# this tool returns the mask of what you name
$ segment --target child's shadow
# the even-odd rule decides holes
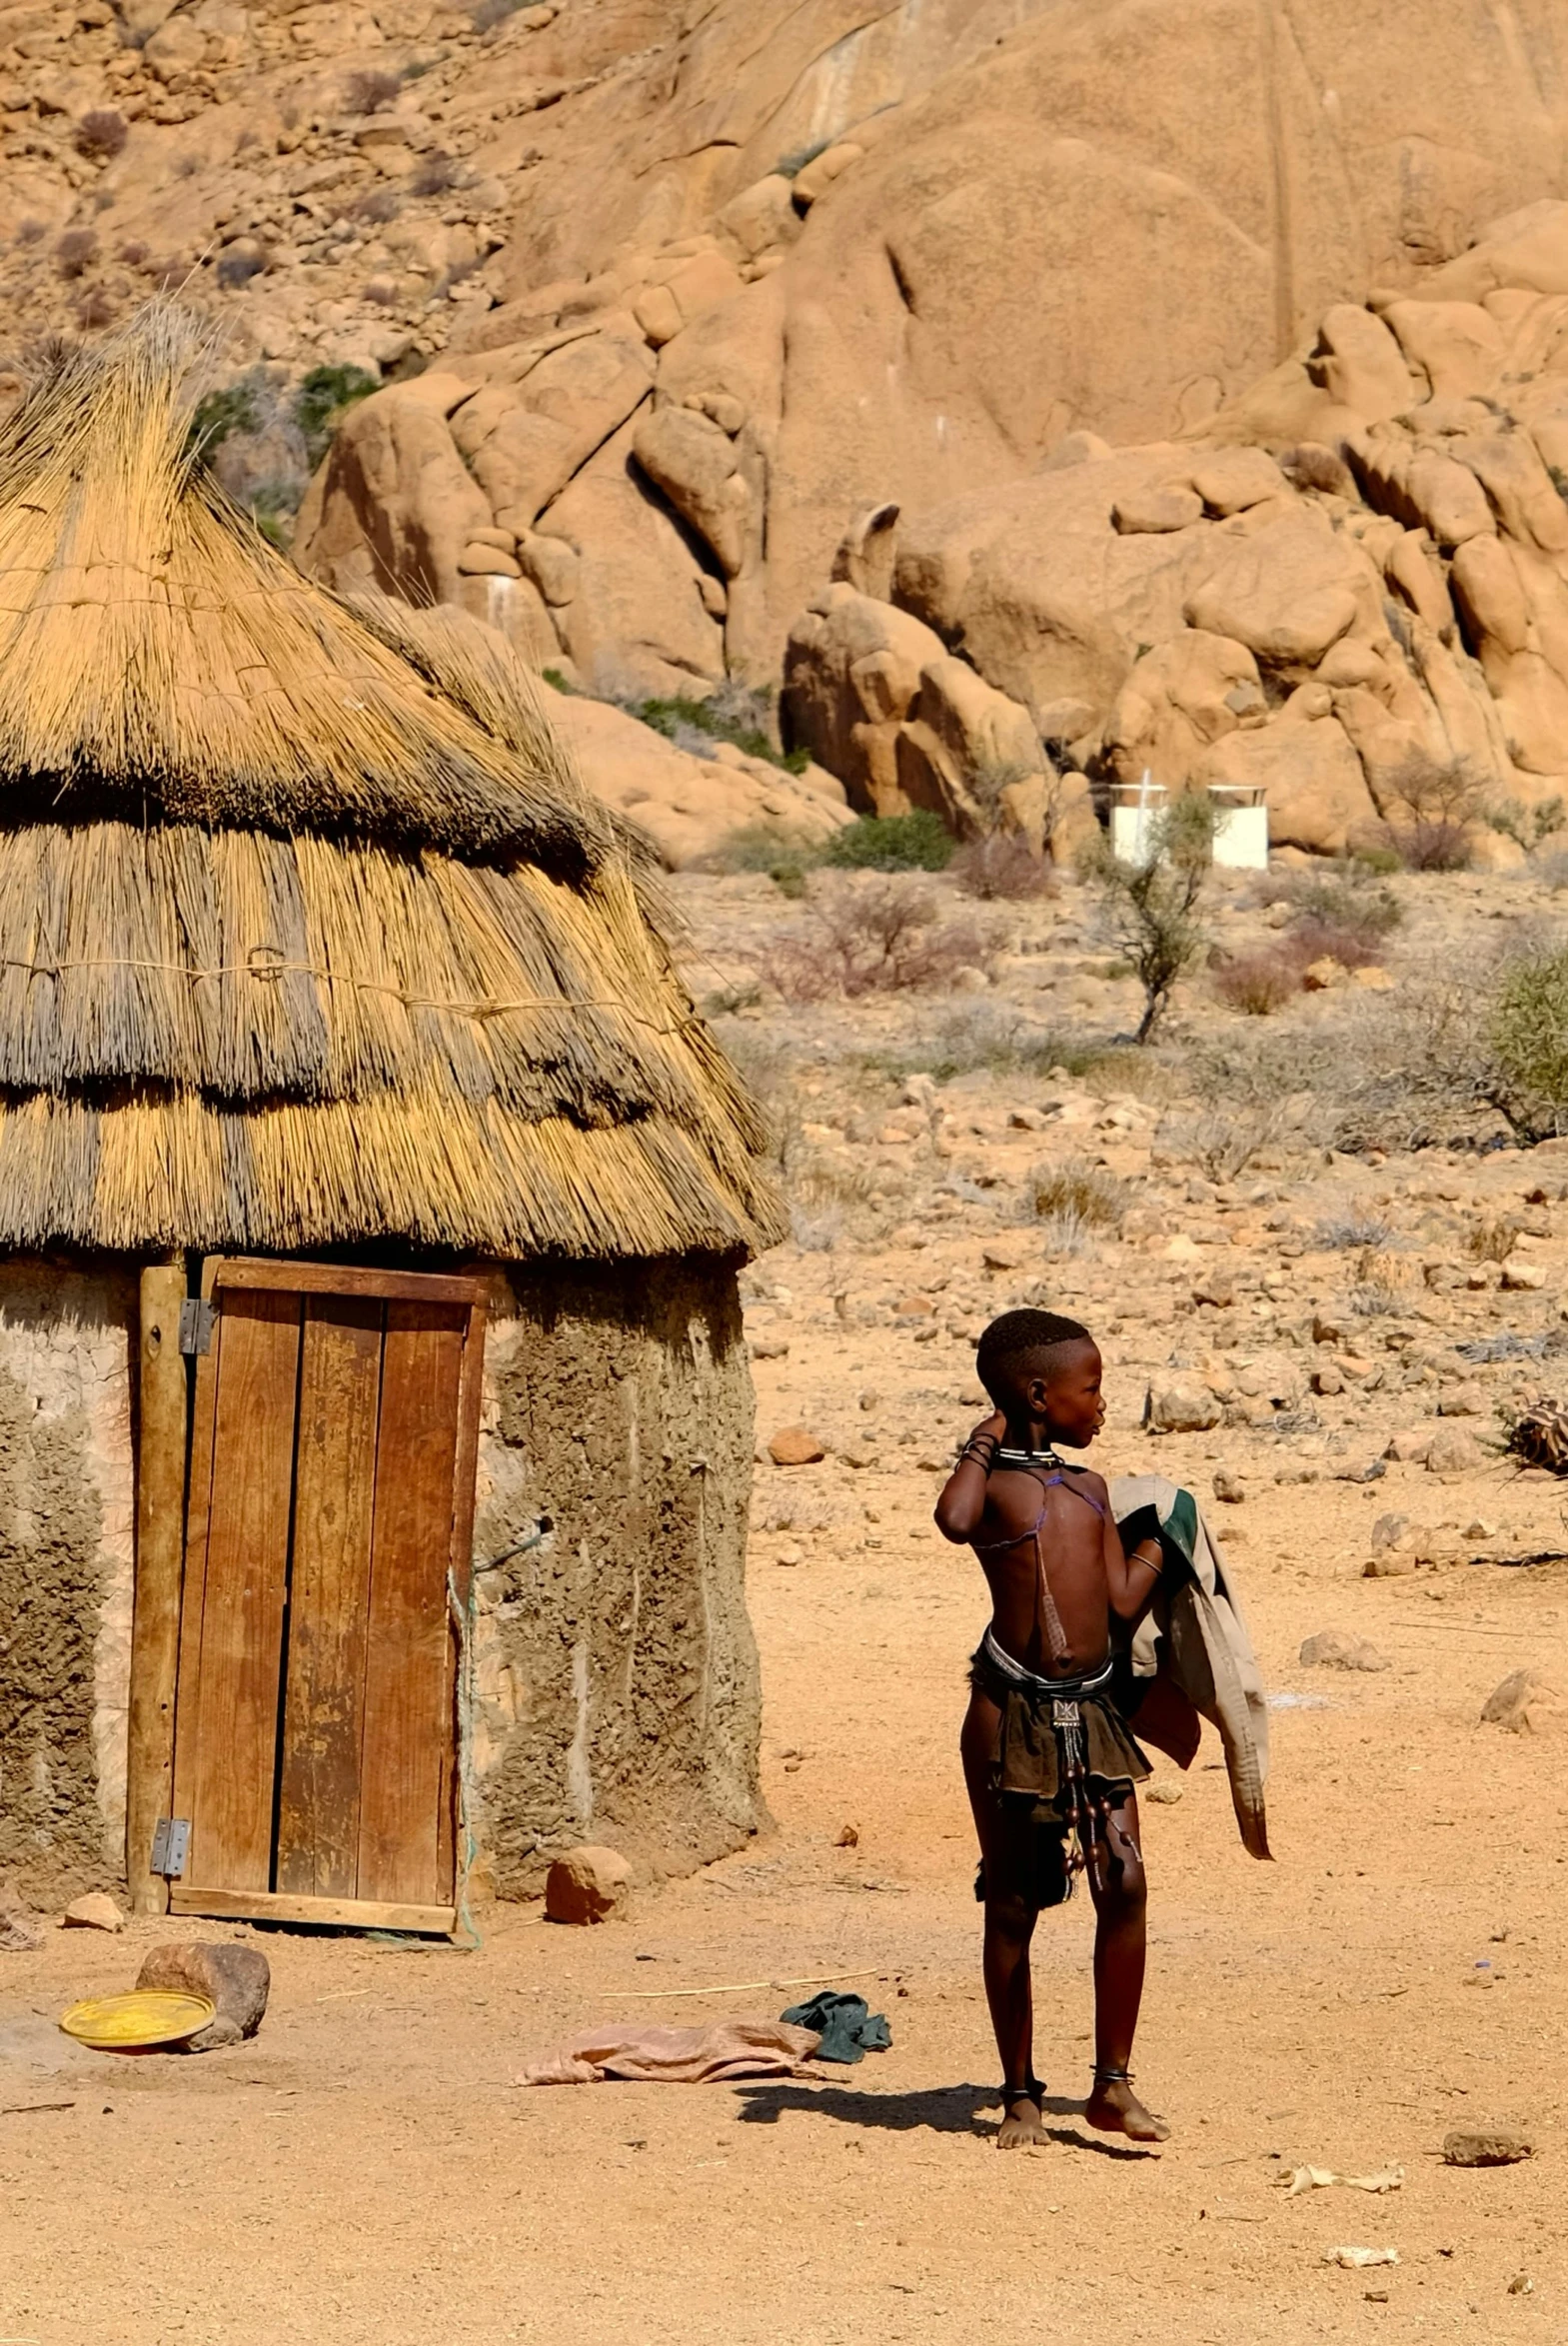
[[[1000,2106],[996,2087],[971,2084],[885,2093],[828,2085],[772,2083],[737,2087],[741,2123],[775,2125],[784,2111],[802,2111],[852,2126],[902,2132],[928,2129],[939,2133],[995,2135],[1001,2122],[981,2115]],[[1118,2160],[1141,2160],[1155,2155],[1153,2146],[1134,2145],[1060,2127],[1045,2126],[1048,2141]],[[1081,2119],[1083,2102],[1047,2093],[1041,2106],[1046,2116]]]

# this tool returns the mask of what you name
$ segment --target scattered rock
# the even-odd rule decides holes
[[[605,1845],[583,1844],[567,1851],[553,1861],[546,1883],[546,1917],[559,1923],[581,1925],[598,1923],[625,1907],[633,1887],[632,1865],[621,1853]]]
[[[769,1453],[776,1465],[783,1466],[796,1466],[820,1461],[826,1454],[824,1445],[818,1437],[802,1424],[782,1428],[773,1435],[768,1444]]]
[[[1485,1464],[1485,1455],[1475,1437],[1468,1429],[1457,1426],[1441,1429],[1432,1435],[1424,1453],[1424,1461],[1428,1471],[1445,1479],[1475,1471]]]
[[[1022,1258],[1019,1252],[1012,1248],[993,1243],[985,1247],[982,1254],[982,1261],[985,1268],[992,1271],[1015,1271],[1020,1265]],[[975,1393],[975,1398],[984,1398],[982,1388]],[[967,1392],[959,1397],[966,1399],[969,1397]]]
[[[790,1347],[789,1340],[785,1337],[770,1335],[759,1335],[749,1339],[748,1348],[752,1357],[761,1360],[783,1358],[788,1355]]]
[[[841,1848],[850,1848],[858,1846],[860,1836],[857,1827],[851,1823],[844,1823],[836,1836],[834,1845]]]
[[[1552,1705],[1557,1699],[1555,1692],[1533,1668],[1525,1667],[1511,1673],[1493,1691],[1484,1704],[1480,1715],[1481,1723],[1494,1724],[1516,1733],[1532,1732],[1538,1723],[1531,1715],[1532,1707]]]
[[[1502,1265],[1500,1283],[1504,1289],[1512,1291],[1537,1291],[1544,1288],[1547,1282],[1547,1272],[1543,1265],[1530,1261],[1510,1258]]]
[[[1363,1568],[1363,1577],[1384,1577],[1411,1576],[1417,1571],[1415,1555],[1407,1550],[1389,1548],[1368,1559]]]
[[[1207,1430],[1218,1424],[1224,1412],[1219,1399],[1207,1386],[1190,1381],[1172,1382],[1149,1388],[1143,1420],[1151,1432]]]
[[[1332,1396],[1342,1393],[1345,1387],[1344,1373],[1337,1363],[1329,1362],[1312,1370],[1310,1379],[1312,1390],[1319,1395]]]
[[[1301,983],[1303,990],[1310,993],[1331,990],[1348,983],[1349,973],[1342,964],[1324,955],[1307,966],[1302,973]]]
[[[1475,2168],[1519,2163],[1533,2155],[1533,2143],[1525,2132],[1515,2127],[1496,2126],[1452,2129],[1444,2136],[1443,2163],[1453,2166]]]
[[[1234,1274],[1225,1266],[1215,1266],[1196,1279],[1192,1291],[1194,1305],[1209,1305],[1219,1309],[1228,1309],[1234,1306],[1236,1291]]]
[[[234,2044],[255,2035],[265,2014],[270,1988],[270,1969],[267,1958],[258,1948],[238,1942],[187,1942],[159,1946],[147,1956],[138,1975],[136,1987],[182,1991],[210,1998],[216,2007],[214,2020],[189,2040],[186,2049],[199,2052]]]
[[[1405,1513],[1387,1512],[1375,1519],[1371,1529],[1370,1542],[1374,1554],[1393,1547],[1400,1543],[1409,1528],[1409,1517]]]
[[[114,1899],[107,1892],[93,1892],[80,1897],[67,1906],[62,1917],[62,1926],[68,1928],[87,1928],[116,1934],[124,1928],[125,1918]]]
[[[7,1902],[0,1904],[0,1952],[34,1952],[43,1942],[43,1933],[34,1918],[18,1905]]]
[[[1155,1778],[1140,1787],[1139,1798],[1155,1804],[1174,1804],[1180,1801],[1183,1795],[1183,1786],[1167,1778]]]
[[[1433,1429],[1424,1427],[1403,1429],[1391,1436],[1383,1452],[1384,1458],[1397,1463],[1418,1463],[1425,1459],[1434,1437]]]
[[[1444,1417],[1484,1417],[1490,1415],[1490,1403],[1485,1389],[1478,1384],[1461,1384],[1445,1389],[1439,1397],[1438,1414]]]
[[[1212,1485],[1216,1499],[1226,1503],[1239,1505],[1247,1496],[1247,1487],[1241,1476],[1226,1467],[1219,1467],[1213,1472]]]
[[[1300,1664],[1310,1667],[1328,1667],[1360,1672],[1380,1672],[1392,1667],[1389,1661],[1370,1640],[1351,1636],[1336,1630],[1326,1630],[1306,1637],[1299,1650]]]

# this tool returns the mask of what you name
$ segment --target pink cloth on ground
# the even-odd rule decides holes
[[[744,2077],[793,2075],[821,2042],[817,2032],[783,2022],[732,2020],[685,2028],[621,2023],[582,2033],[551,2053],[528,2064],[513,2081],[520,2085],[583,2083],[615,2079],[650,2082],[709,2082]]]

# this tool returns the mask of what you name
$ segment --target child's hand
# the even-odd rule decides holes
[[[1002,1410],[996,1409],[974,1428],[967,1440],[971,1441],[982,1436],[998,1442],[1004,1437],[1006,1430],[1006,1417]]]

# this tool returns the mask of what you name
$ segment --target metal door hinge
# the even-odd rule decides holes
[[[153,1838],[150,1872],[170,1878],[177,1878],[184,1875],[191,1827],[190,1820],[183,1818],[162,1818],[157,1823]]]
[[[181,1305],[179,1342],[182,1354],[204,1354],[210,1350],[215,1317],[214,1306],[209,1300],[188,1297]]]

